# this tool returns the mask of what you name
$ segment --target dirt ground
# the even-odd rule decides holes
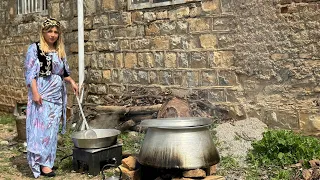
[[[25,152],[24,141],[19,140],[17,137],[17,132],[15,124],[0,124],[0,179],[9,180],[22,180],[35,179],[27,163],[26,154]],[[49,179],[68,180],[76,180],[94,179],[92,180],[102,179],[102,175],[98,175],[94,177],[83,173],[78,173],[72,170],[72,166],[67,167],[62,165],[58,162],[54,164],[60,168],[56,172],[57,176]],[[37,179],[48,179],[48,178],[41,176]],[[59,162],[70,161],[71,157],[69,157],[69,160],[64,160]]]

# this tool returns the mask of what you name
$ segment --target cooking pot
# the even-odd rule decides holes
[[[72,135],[72,139],[75,146],[75,147],[82,148],[97,148],[108,147],[117,143],[117,137],[120,133],[120,131],[115,129],[91,129],[96,133],[97,137],[98,138],[91,138],[85,137],[85,130],[76,132],[75,131]]]
[[[169,169],[173,168],[184,169],[189,169],[206,168],[218,163],[220,159],[218,152],[214,144],[209,130],[209,126],[212,121],[207,118],[162,118],[164,119],[148,120],[142,121],[140,125],[148,127],[147,131],[142,144],[138,158],[139,164],[160,168],[164,168]]]

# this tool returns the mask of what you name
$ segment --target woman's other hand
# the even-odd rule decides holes
[[[42,105],[42,99],[38,91],[36,81],[34,78],[31,83],[32,95],[32,99],[36,104],[41,105]]]

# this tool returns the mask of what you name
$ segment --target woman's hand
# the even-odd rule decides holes
[[[75,95],[78,96],[79,96],[79,88],[77,83],[75,83],[75,81],[69,76],[67,77],[65,77],[64,80],[65,80],[71,84],[73,90]]]
[[[35,79],[33,79],[31,83],[32,97],[32,99],[36,104],[41,105],[42,105],[42,98],[39,93],[37,88],[37,84]]]
[[[41,105],[42,105],[42,99],[39,93],[38,92],[34,92],[36,93],[33,93],[33,98],[32,99],[36,104]]]
[[[78,96],[79,96],[79,89],[77,84],[73,81],[73,83],[71,83],[71,85],[75,95]]]

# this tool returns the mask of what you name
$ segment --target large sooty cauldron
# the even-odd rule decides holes
[[[188,118],[167,118],[147,120],[142,121],[140,125],[144,127],[148,127],[139,155],[138,160],[140,164],[160,168],[164,168],[169,169],[173,168],[186,169],[192,169],[208,167],[218,163],[220,159],[218,152],[214,144],[209,130],[209,126],[212,122],[211,119],[205,118]]]

